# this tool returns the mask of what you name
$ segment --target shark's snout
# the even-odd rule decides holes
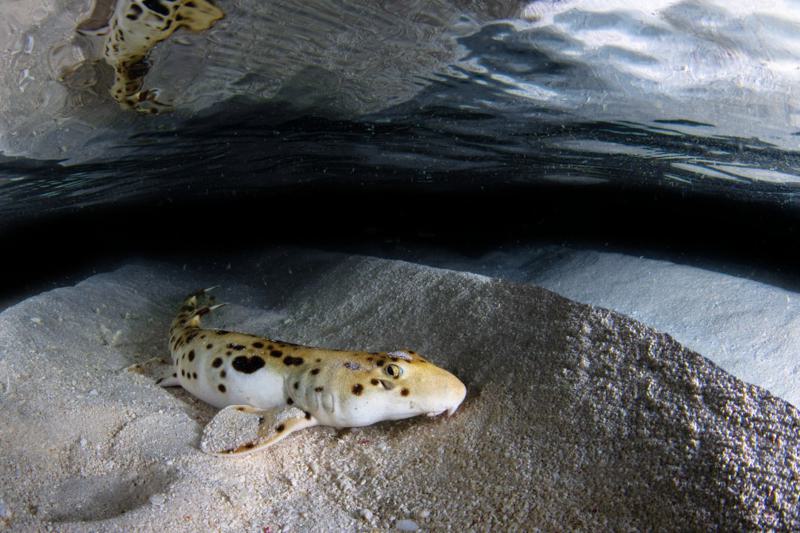
[[[436,388],[435,394],[431,395],[434,399],[427,414],[430,416],[437,416],[445,413],[449,416],[453,415],[466,397],[466,386],[455,376],[446,371],[442,370],[443,376],[440,377],[438,385]]]
[[[453,385],[449,394],[451,403],[447,410],[447,415],[452,416],[459,407],[465,398],[466,394],[466,386],[457,378],[453,377],[457,383]]]

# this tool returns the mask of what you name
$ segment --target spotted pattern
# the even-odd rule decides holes
[[[169,340],[175,366],[174,379],[200,398],[217,406],[244,404],[252,405],[252,413],[262,409],[280,409],[281,419],[265,414],[260,422],[263,428],[271,429],[277,440],[288,434],[311,425],[328,424],[337,427],[368,424],[377,421],[426,413],[443,412],[439,407],[423,407],[426,396],[437,396],[442,385],[440,374],[430,377],[428,383],[435,383],[433,391],[425,382],[412,379],[420,367],[413,366],[426,361],[409,351],[393,352],[357,352],[306,347],[223,330],[201,330],[199,316],[204,309],[213,310],[217,307],[197,305],[201,294],[190,297],[172,324]],[[240,446],[239,451],[266,445],[262,442]],[[443,371],[428,363],[426,373]],[[374,412],[375,406],[387,410]],[[399,401],[413,396],[414,401]],[[450,413],[456,408],[452,407],[445,405]],[[258,403],[249,404],[252,397]],[[204,375],[201,381],[198,372]]]
[[[184,28],[193,31],[204,31],[224,17],[224,13],[209,0],[95,0],[92,13],[75,28],[82,34],[105,35],[104,59],[114,69],[115,77],[110,93],[122,108],[150,114],[155,114],[171,110],[171,106],[158,100],[159,89],[143,89],[144,79],[150,68],[148,57],[153,47],[170,37],[177,29]],[[206,308],[198,310],[198,316],[210,311]]]

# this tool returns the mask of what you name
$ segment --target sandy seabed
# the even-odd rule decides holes
[[[614,312],[570,301],[542,288],[405,262],[294,249],[281,249],[232,261],[229,269],[141,261],[26,300],[0,313],[0,477],[0,524],[12,530],[103,531],[312,531],[393,529],[460,530],[740,529],[800,529],[800,418],[795,407],[759,388],[742,382],[667,336]],[[454,417],[418,418],[346,431],[321,428],[305,430],[260,453],[236,459],[214,458],[197,449],[202,430],[215,411],[179,389],[161,389],[146,377],[122,370],[129,365],[166,354],[168,324],[185,293],[220,283],[218,298],[231,304],[215,314],[209,325],[318,346],[363,350],[416,349],[466,382],[469,396]]]

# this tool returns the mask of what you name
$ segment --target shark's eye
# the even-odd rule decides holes
[[[387,366],[386,365],[385,370],[386,374],[394,378],[401,376],[403,371],[401,367],[395,364],[391,364]]]

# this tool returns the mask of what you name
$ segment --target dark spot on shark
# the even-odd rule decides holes
[[[236,370],[243,373],[250,374],[255,372],[266,365],[264,359],[257,355],[252,357],[243,356],[239,356],[233,359],[232,363],[232,367]]]
[[[283,359],[284,364],[288,366],[299,366],[303,364],[304,362],[303,358],[299,357],[295,357],[288,355]]]
[[[362,384],[357,384],[352,387],[352,393],[355,395],[361,395],[362,392],[364,388]]]

